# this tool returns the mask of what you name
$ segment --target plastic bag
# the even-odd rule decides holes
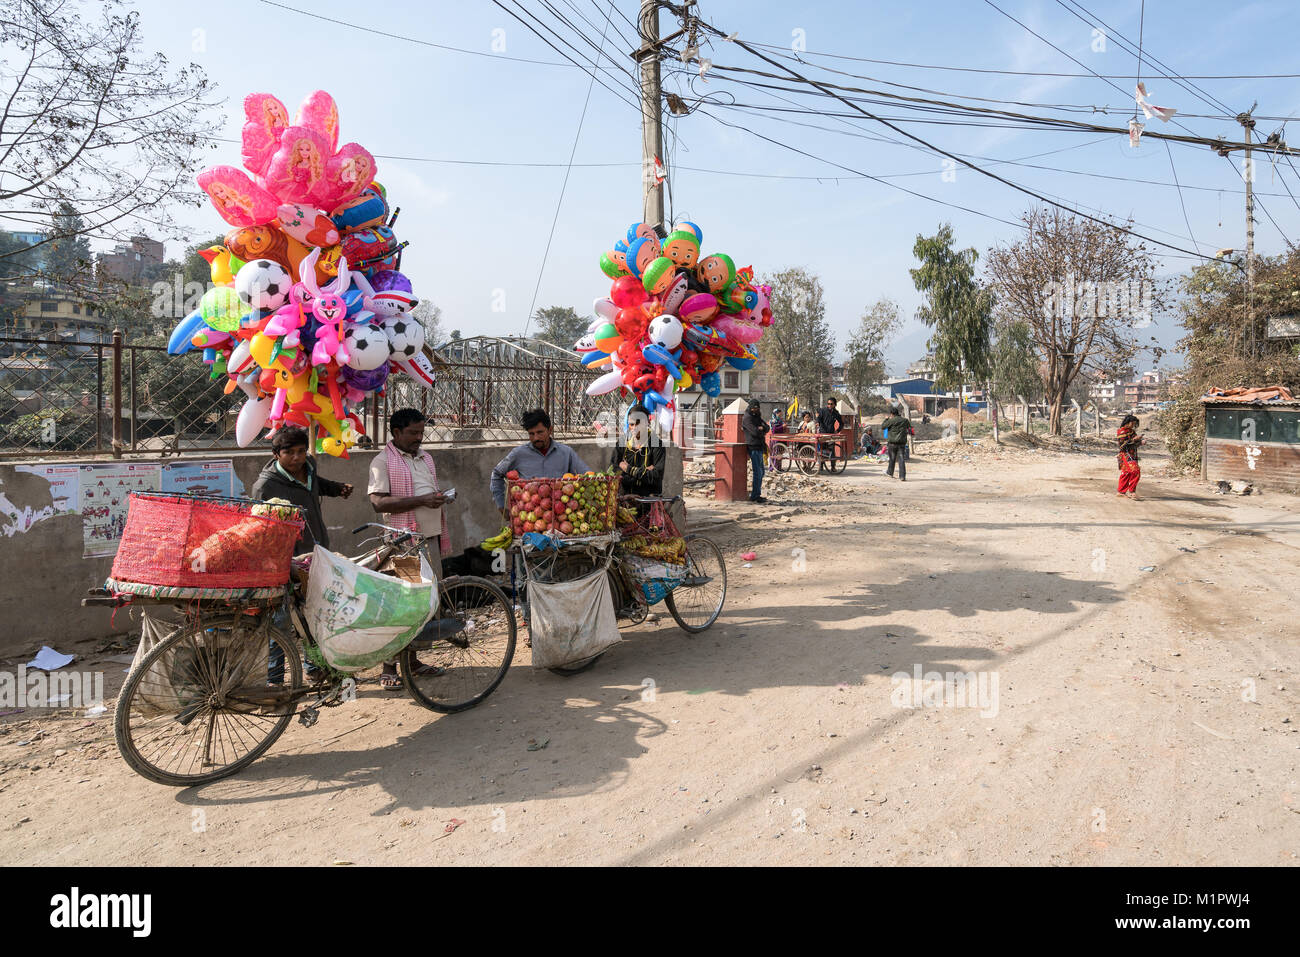
[[[391,659],[403,650],[437,611],[439,597],[434,572],[421,554],[421,582],[417,584],[364,568],[317,545],[314,551],[304,610],[308,627],[329,666],[341,672],[360,672]]]
[[[552,583],[530,581],[528,586],[530,606],[530,630],[533,666],[539,668],[568,667],[595,656],[621,640],[619,633],[606,570],[602,568],[591,574],[572,581]]]

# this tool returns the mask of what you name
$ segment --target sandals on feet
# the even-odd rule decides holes
[[[380,687],[384,690],[400,690],[402,687],[402,682],[400,676],[396,673],[383,673],[380,677]]]

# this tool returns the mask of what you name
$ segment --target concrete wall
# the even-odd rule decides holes
[[[47,643],[58,649],[73,641],[139,628],[125,612],[119,612],[111,630],[109,609],[83,608],[78,604],[89,588],[101,586],[111,570],[112,558],[84,558],[81,515],[51,515],[53,498],[46,478],[16,470],[23,464],[62,465],[90,464],[86,461],[0,462],[0,657],[24,655]],[[511,447],[508,443],[431,448],[441,488],[457,487],[459,499],[449,509],[448,522],[455,555],[500,531],[501,521],[489,493],[490,472]],[[362,451],[345,460],[325,458],[320,467],[324,477],[353,484],[357,490],[350,499],[327,498],[321,502],[333,549],[348,555],[355,551],[360,537],[350,531],[365,522],[380,520],[365,495],[370,461],[375,453]],[[270,460],[268,451],[213,454],[195,460],[233,461],[237,493],[249,494],[262,467]],[[570,442],[589,466],[600,469],[608,465],[612,451],[593,440]],[[670,446],[665,494],[680,494],[682,487],[682,453]],[[156,462],[160,459],[139,458],[132,461]]]

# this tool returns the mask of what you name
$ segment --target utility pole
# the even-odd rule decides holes
[[[655,160],[662,155],[661,102],[661,75],[659,55],[659,0],[641,0],[639,23],[639,32],[642,44],[636,55],[640,63],[641,75],[642,122],[642,146],[643,222],[662,229],[664,221],[664,196],[663,185],[656,177]]]
[[[1257,356],[1256,318],[1254,301],[1255,283],[1254,220],[1254,205],[1253,190],[1254,170],[1250,145],[1253,141],[1253,130],[1255,122],[1251,114],[1253,107],[1251,111],[1240,114],[1238,120],[1245,130],[1245,141],[1247,145],[1244,151],[1245,161],[1246,225],[1247,320],[1250,333],[1251,353],[1253,359]]]

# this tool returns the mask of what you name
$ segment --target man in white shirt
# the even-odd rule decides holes
[[[391,440],[372,458],[368,486],[369,500],[386,524],[411,530],[429,538],[425,551],[438,578],[442,579],[441,558],[452,551],[443,507],[449,500],[438,488],[436,470],[431,456],[421,448],[426,420],[418,410],[406,408],[393,412],[389,422]],[[402,686],[394,662],[386,662],[381,677],[381,687],[394,691]],[[420,663],[417,674],[440,675],[442,669]]]

